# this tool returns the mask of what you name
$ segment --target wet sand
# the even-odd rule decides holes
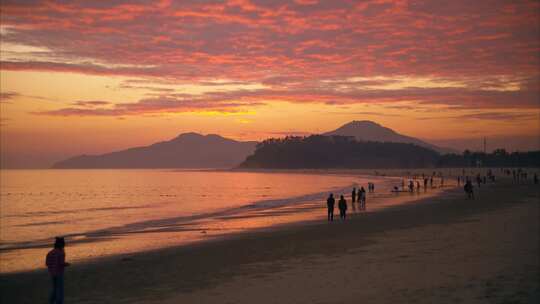
[[[451,189],[439,196],[419,200],[415,203],[387,209],[383,211],[356,215],[345,222],[339,222],[288,226],[269,230],[239,234],[225,239],[186,247],[172,248],[120,257],[114,257],[74,266],[66,270],[66,302],[71,303],[360,303],[536,303],[540,300],[539,225],[539,188],[532,185],[514,185],[507,181],[500,181],[496,184],[480,188],[476,200],[466,200],[461,189]],[[45,270],[0,275],[1,303],[36,303],[45,301],[49,283]]]

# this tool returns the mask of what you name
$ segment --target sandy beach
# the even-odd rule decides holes
[[[220,240],[187,246],[113,257],[75,265],[66,270],[66,303],[368,303],[536,303],[540,300],[539,225],[539,190],[533,185],[516,185],[507,180],[500,180],[496,183],[477,189],[477,200],[467,200],[461,188],[450,188],[437,197],[420,198],[413,203],[372,213],[355,214],[346,221],[323,222],[288,226],[236,235]],[[37,303],[45,301],[49,286],[48,276],[44,270],[0,275],[1,303]],[[69,258],[69,243],[66,249]]]

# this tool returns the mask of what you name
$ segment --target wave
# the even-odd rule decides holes
[[[96,230],[63,235],[71,244],[95,242],[125,235],[140,233],[167,231],[193,231],[192,227],[196,221],[217,219],[222,220],[242,215],[247,212],[267,210],[288,206],[292,206],[308,202],[318,201],[319,199],[323,205],[329,192],[336,195],[348,193],[354,187],[358,187],[358,183],[353,183],[348,185],[329,189],[329,190],[291,197],[278,199],[257,200],[239,207],[220,210],[212,212],[188,215],[135,222],[119,226],[110,227]],[[50,238],[36,240],[20,242],[0,242],[0,252],[22,249],[39,248],[50,247]],[[48,223],[49,224],[62,224],[61,220]],[[122,209],[124,208],[98,208],[110,210]],[[144,209],[150,205],[140,206]]]

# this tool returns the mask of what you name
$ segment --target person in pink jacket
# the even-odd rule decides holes
[[[54,248],[47,254],[46,259],[46,265],[51,278],[52,288],[49,297],[49,304],[63,304],[64,296],[64,268],[71,264],[65,262],[65,251],[64,253],[65,242],[63,237],[56,237],[55,239]]]

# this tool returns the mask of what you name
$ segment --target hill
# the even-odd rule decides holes
[[[342,126],[335,130],[321,134],[327,136],[331,136],[335,135],[340,136],[350,136],[359,141],[393,142],[396,143],[406,143],[413,144],[430,149],[431,149],[443,154],[458,152],[451,149],[439,147],[428,143],[416,138],[400,134],[389,128],[380,125],[374,122],[365,120],[363,121],[353,121]]]
[[[435,166],[438,160],[439,154],[433,150],[412,144],[385,142],[357,141],[350,137],[313,135],[308,137],[289,137],[278,139],[270,139],[258,144],[254,154],[248,157],[239,167],[244,168],[282,168],[293,169],[316,168],[410,168]]]
[[[149,146],[137,147],[115,152],[99,155],[81,155],[55,163],[52,168],[62,169],[81,168],[228,168],[236,166],[242,162],[248,155],[252,154],[257,142],[241,142],[229,139],[213,134],[204,136],[196,133],[184,133],[169,141],[159,142]]]

